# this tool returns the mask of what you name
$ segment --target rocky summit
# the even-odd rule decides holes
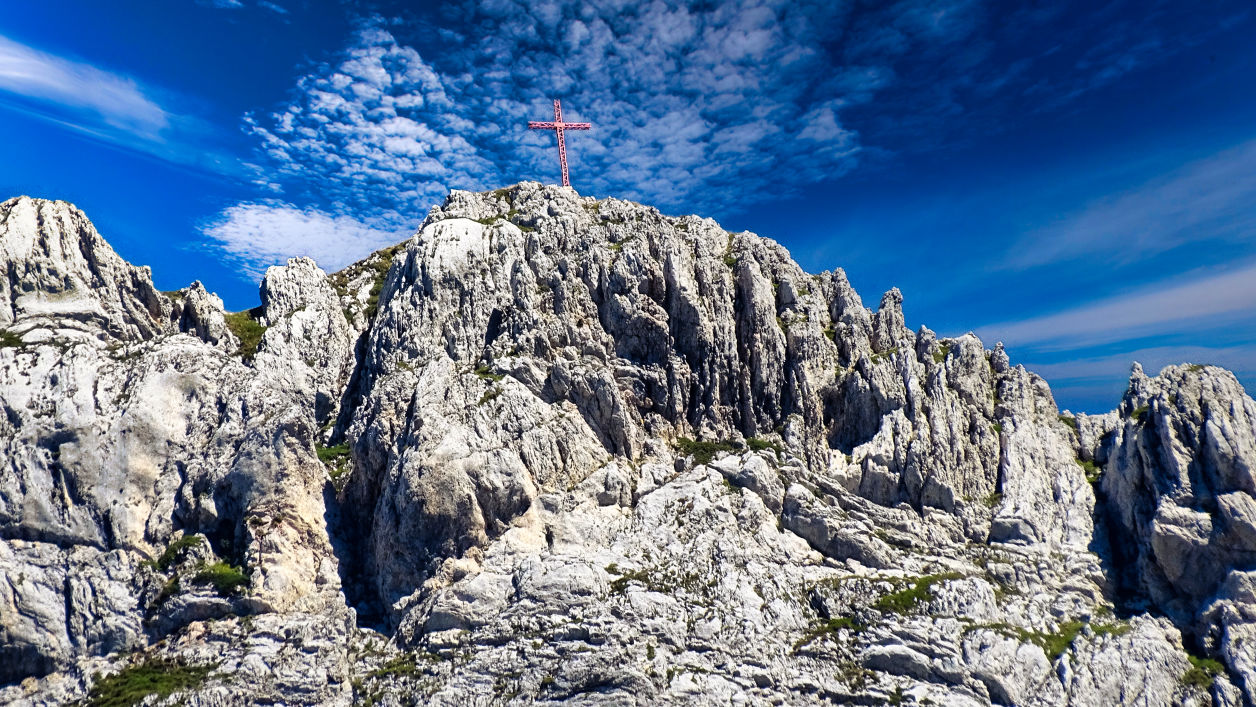
[[[621,200],[583,198],[570,189],[527,183],[488,193],[453,192],[411,239],[330,275],[305,258],[266,271],[257,308],[232,314],[199,283],[171,293],[155,289],[149,269],[125,263],[72,204],[16,197],[0,206],[0,704],[480,704],[550,702],[631,704],[1256,705],[1256,405],[1229,371],[1204,364],[1170,366],[1152,378],[1135,365],[1125,397],[1107,415],[1061,414],[1046,382],[970,334],[952,338],[906,327],[897,289],[868,309],[840,271],[806,274],[775,241]]]

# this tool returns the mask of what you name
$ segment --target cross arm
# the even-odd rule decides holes
[[[591,130],[591,123],[572,123],[548,121],[529,121],[528,126],[531,129],[554,129],[561,128],[565,130]]]

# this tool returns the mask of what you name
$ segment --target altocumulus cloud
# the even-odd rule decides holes
[[[332,250],[362,257],[369,242],[352,234],[413,229],[429,206],[452,188],[487,189],[524,179],[557,180],[553,135],[525,129],[528,119],[548,119],[551,98],[563,98],[565,119],[593,121],[593,134],[573,135],[569,147],[575,184],[583,193],[613,194],[676,209],[726,212],[756,201],[780,198],[809,183],[839,176],[853,167],[861,150],[857,134],[843,126],[842,109],[868,100],[893,77],[885,63],[922,42],[954,41],[969,25],[958,19],[966,2],[912,3],[881,50],[882,66],[871,60],[871,50],[845,65],[826,48],[846,12],[840,4],[766,0],[692,8],[680,3],[494,1],[451,4],[442,9],[443,27],[422,29],[439,39],[440,50],[425,56],[404,40],[404,27],[377,17],[366,21],[336,60],[315,67],[298,81],[290,103],[269,113],[248,117],[245,128],[258,138],[257,182],[286,204],[257,203],[226,210],[207,232],[234,258],[263,265],[293,255]],[[354,229],[325,231],[332,247],[304,235],[257,229],[234,221],[295,203],[333,223],[360,222]],[[256,241],[220,238],[226,232],[257,234]],[[297,222],[280,219],[273,228]]]
[[[204,227],[204,232],[216,241],[239,265],[242,273],[251,278],[260,278],[268,264],[280,262],[298,253],[314,258],[322,267],[336,270],[355,261],[357,253],[367,253],[397,242],[407,236],[405,232],[373,227],[346,216],[333,216],[317,211],[298,208],[289,204],[273,202],[242,204],[228,208],[219,219]]]

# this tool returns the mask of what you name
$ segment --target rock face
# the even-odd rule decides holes
[[[0,204],[0,247],[8,272],[0,315],[0,572],[0,702],[50,704],[103,695],[150,669],[169,674],[170,700],[187,704],[520,701],[894,703],[1058,705],[1256,704],[1256,405],[1224,369],[1174,366],[1149,379],[1137,368],[1121,407],[1106,416],[1061,416],[1045,382],[971,335],[949,338],[906,327],[897,289],[869,311],[840,272],[807,275],[777,243],[696,217],[671,218],[638,204],[527,183],[485,194],[454,192],[410,240],[329,276],[303,258],[266,272],[258,309],[231,314],[198,283],[172,294],[154,290],[147,270],[124,263],[72,205],[19,198]]]

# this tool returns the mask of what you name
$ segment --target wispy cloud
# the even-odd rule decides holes
[[[218,128],[200,117],[171,109],[155,95],[170,96],[145,85],[129,76],[38,50],[0,35],[0,103],[10,109],[60,126],[102,142],[162,159],[179,165],[217,174],[236,175],[241,173],[241,164],[220,147],[224,139]]]
[[[1021,269],[1083,258],[1118,264],[1164,252],[1189,244],[1195,246],[1254,240],[1256,234],[1256,139],[1191,164],[1133,190],[1096,201],[1080,212],[1060,222],[1030,234],[1012,249],[1004,267]]]
[[[1040,374],[1054,384],[1058,381],[1081,381],[1119,379],[1127,375],[1133,362],[1139,362],[1149,373],[1154,373],[1169,365],[1187,363],[1196,363],[1221,366],[1231,370],[1240,376],[1256,376],[1256,345],[1250,346],[1216,347],[1196,346],[1168,346],[1137,348],[1127,352],[1048,363],[1025,362],[1026,367]]]
[[[35,102],[39,107],[59,109],[89,116],[96,124],[154,138],[169,124],[170,115],[147,95],[133,79],[39,51],[0,35],[0,91]]]
[[[283,264],[288,258],[301,255],[313,258],[324,270],[331,272],[346,266],[363,255],[405,239],[410,233],[406,231],[381,228],[344,216],[334,216],[310,209],[301,209],[285,202],[239,204],[229,208],[204,228],[204,233],[213,241],[212,245],[239,265],[244,275],[252,279],[260,278],[267,266]]]
[[[1131,293],[1093,302],[1059,313],[980,327],[977,333],[987,340],[1000,340],[1011,345],[1032,345],[1042,348],[1066,349],[1131,339],[1142,336],[1205,330],[1237,321],[1256,319],[1256,263],[1239,268],[1175,283],[1154,283]]]
[[[1176,346],[1135,347],[1106,355],[1069,358],[1080,352],[1067,352],[1063,361],[1041,362],[1033,355],[1023,362],[1026,367],[1049,381],[1058,402],[1076,410],[1099,413],[1114,409],[1127,386],[1132,364],[1138,361],[1148,375],[1156,375],[1166,366],[1178,364],[1204,364],[1221,366],[1233,372],[1250,393],[1256,390],[1256,340],[1246,345],[1214,347],[1194,345]]]

